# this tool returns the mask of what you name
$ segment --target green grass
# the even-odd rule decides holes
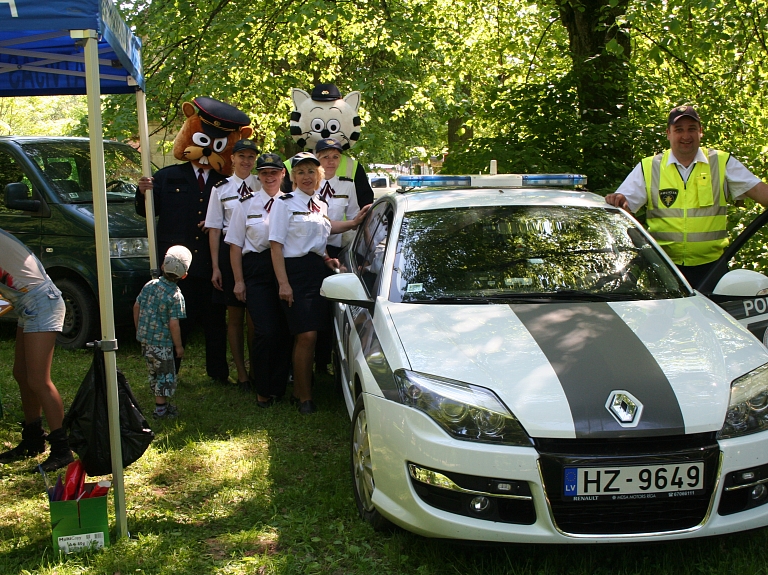
[[[321,411],[313,417],[302,417],[286,403],[267,410],[257,408],[254,397],[209,383],[205,377],[200,340],[194,340],[188,349],[176,398],[181,414],[178,420],[159,425],[153,422],[157,437],[143,457],[125,471],[127,514],[131,538],[115,541],[114,516],[110,518],[113,545],[104,551],[59,557],[52,550],[47,504],[41,476],[28,473],[29,461],[0,467],[0,574],[234,574],[404,574],[427,575],[469,574],[508,575],[573,574],[767,575],[768,529],[714,538],[671,543],[620,545],[552,546],[511,545],[483,548],[424,538],[402,531],[386,534],[376,533],[357,516],[348,471],[348,418],[342,400],[333,394],[329,376],[319,376],[316,394]],[[20,403],[11,371],[13,355],[13,325],[0,324],[0,394],[6,414],[0,421],[0,445],[9,446],[19,440]],[[130,333],[120,334],[117,360],[147,414],[153,403],[139,349]],[[90,364],[89,351],[55,351],[53,377],[68,406]]]

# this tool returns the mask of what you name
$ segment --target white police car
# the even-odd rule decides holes
[[[351,468],[356,500],[361,516],[379,528],[389,521],[425,536],[487,541],[549,543],[662,540],[713,535],[767,526],[768,518],[768,349],[709,299],[691,289],[657,245],[632,217],[589,192],[552,189],[552,185],[585,183],[583,176],[503,176],[485,177],[422,177],[399,182],[406,187],[439,182],[448,188],[398,192],[379,199],[341,259],[345,272],[326,279],[321,292],[333,302],[337,373],[352,421]]]

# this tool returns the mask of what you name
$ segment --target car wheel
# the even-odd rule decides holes
[[[86,343],[95,339],[99,323],[98,306],[93,296],[88,289],[79,283],[68,279],[62,278],[53,281],[62,293],[62,297],[66,308],[62,331],[57,337],[57,344],[66,349],[75,349],[84,347]]]
[[[360,516],[366,521],[371,524],[376,531],[385,531],[391,529],[392,525],[387,519],[382,516],[372,503],[372,498],[375,488],[375,484],[370,454],[370,446],[366,413],[362,393],[357,399],[352,418],[351,445],[351,471],[355,500]]]

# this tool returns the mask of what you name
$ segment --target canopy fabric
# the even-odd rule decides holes
[[[141,42],[124,22],[111,0],[0,0],[0,96],[86,95],[85,67],[82,40],[71,37],[70,30],[95,30],[100,34],[98,43],[100,87],[102,94],[134,93],[137,87],[145,91],[141,53]]]

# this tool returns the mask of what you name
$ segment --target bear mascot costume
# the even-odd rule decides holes
[[[207,374],[217,383],[230,384],[226,354],[227,330],[225,318],[226,308],[221,291],[214,290],[211,282],[212,270],[209,243],[204,224],[209,199],[213,186],[233,173],[231,151],[238,140],[250,138],[253,133],[248,116],[233,106],[208,97],[197,97],[191,103],[185,102],[182,107],[186,119],[174,142],[173,149],[174,157],[182,163],[165,167],[156,172],[153,178],[141,177],[136,195],[135,207],[138,214],[146,217],[144,194],[147,190],[152,189],[157,225],[158,261],[162,262],[164,254],[172,245],[184,245],[193,255],[187,276],[178,283],[185,300],[187,318],[181,321],[182,342],[185,347],[189,332],[197,324],[202,325],[205,337]],[[180,359],[176,358],[177,373],[180,366]]]
[[[298,145],[304,149],[314,152],[317,146],[322,140],[333,139],[339,143],[343,151],[347,151],[356,144],[360,136],[360,119],[357,113],[361,96],[359,91],[350,92],[344,99],[334,84],[319,84],[313,89],[311,94],[296,88],[292,89],[292,98],[295,108],[291,115],[290,122],[291,135]],[[336,173],[343,179],[353,181],[357,197],[357,205],[362,206],[372,203],[374,195],[364,168],[355,160],[344,153]],[[288,173],[290,173],[290,162],[286,162]]]

